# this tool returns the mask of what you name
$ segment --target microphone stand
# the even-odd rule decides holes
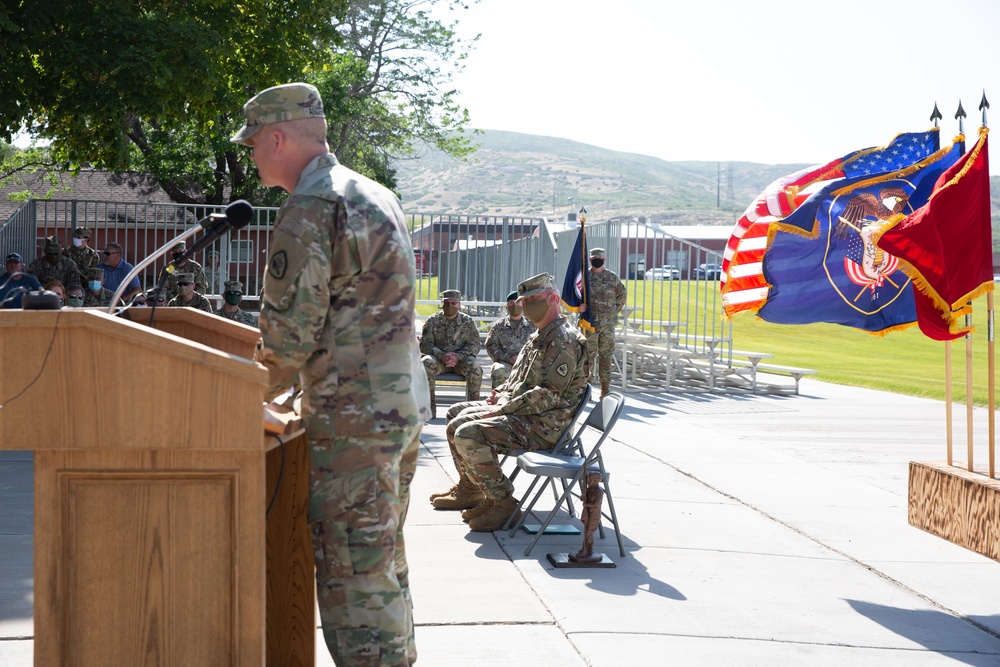
[[[204,231],[206,228],[199,224],[185,231],[159,248],[137,265],[133,269],[122,281],[116,290],[110,302],[107,312],[109,314],[113,314],[115,306],[125,291],[130,281],[139,274],[142,270],[168,251],[178,243],[187,239],[200,231]]]

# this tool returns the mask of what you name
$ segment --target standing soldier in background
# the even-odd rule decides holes
[[[536,326],[522,316],[523,306],[517,301],[519,293],[515,290],[507,294],[506,305],[508,315],[494,323],[487,336],[485,345],[488,355],[494,363],[491,368],[491,389],[496,389],[506,381],[510,374],[512,367],[529,336],[536,331]]]
[[[417,659],[403,533],[412,478],[416,468],[422,424],[429,418],[427,386],[415,339],[415,269],[406,221],[398,200],[387,188],[339,164],[327,144],[327,124],[319,92],[311,84],[293,83],[266,89],[245,104],[246,125],[231,140],[252,147],[251,157],[265,187],[280,187],[291,194],[278,211],[270,244],[260,317],[261,339],[254,358],[270,370],[269,400],[297,383],[303,388],[302,418],[311,451],[309,514],[316,565],[317,597],[325,641],[338,667],[407,667]]]
[[[34,260],[28,269],[28,273],[34,275],[42,285],[57,279],[65,285],[80,282],[84,276],[80,273],[76,264],[69,258],[62,254],[61,245],[56,236],[45,238],[44,247],[44,257]]]
[[[179,274],[190,274],[196,293],[207,294],[207,282],[204,269],[199,263],[191,259],[186,259],[176,265],[176,270],[168,275],[165,286],[168,298],[176,297],[179,292],[178,288]],[[186,242],[178,242],[172,249],[171,254],[172,259],[176,261],[186,250]]]
[[[220,316],[252,327],[257,327],[255,319],[252,314],[239,308],[243,296],[242,289],[242,283],[238,281],[225,281],[223,296],[224,301],[223,306],[215,313]]]
[[[100,257],[96,250],[88,246],[91,235],[91,231],[85,227],[76,227],[73,232],[72,246],[66,248],[62,251],[63,255],[67,257],[75,263],[82,279],[84,278],[89,270],[97,265],[100,261]]]
[[[436,412],[435,377],[446,372],[454,372],[466,378],[466,400],[479,401],[483,369],[476,358],[481,347],[480,335],[473,319],[461,311],[461,292],[449,289],[442,292],[442,311],[429,317],[423,326],[419,346],[430,392],[432,419]]]
[[[601,391],[600,398],[604,398],[610,390],[611,372],[611,364],[615,343],[614,339],[618,313],[625,307],[627,294],[626,289],[617,274],[605,267],[606,254],[604,248],[595,248],[590,251],[591,270],[589,270],[590,302],[589,320],[595,331],[587,333],[588,350],[592,369],[596,355]],[[585,304],[580,311],[587,310]]]

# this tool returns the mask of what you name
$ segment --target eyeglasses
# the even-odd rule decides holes
[[[70,294],[69,293],[68,298],[74,298],[83,299],[84,295],[81,293],[78,294]]]
[[[104,250],[103,255],[108,256],[112,255],[121,254],[117,251],[105,251]]]
[[[136,301],[132,304],[135,305],[147,305],[147,302],[143,300],[141,301]]]
[[[188,286],[192,284],[191,282],[178,282],[177,284],[180,286]]]
[[[242,292],[226,291],[223,296],[235,296],[237,295],[242,296]]]

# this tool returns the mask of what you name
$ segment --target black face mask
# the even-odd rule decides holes
[[[604,266],[605,260],[603,259],[592,259],[591,262],[592,267],[596,268],[600,268]]]
[[[174,251],[170,253],[172,257],[175,261],[183,255],[183,251]]]

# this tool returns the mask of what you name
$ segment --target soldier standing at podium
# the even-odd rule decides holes
[[[309,440],[311,465],[309,516],[316,559],[317,595],[325,640],[337,666],[409,666],[416,658],[403,531],[422,424],[430,417],[426,378],[416,344],[414,324],[415,266],[404,215],[396,197],[386,188],[340,165],[328,148],[323,105],[316,87],[301,82],[266,89],[244,105],[246,124],[231,140],[249,146],[263,185],[281,187],[290,193],[275,221],[259,319],[261,340],[254,358],[270,369],[269,399],[299,381],[303,389],[302,418]]]

